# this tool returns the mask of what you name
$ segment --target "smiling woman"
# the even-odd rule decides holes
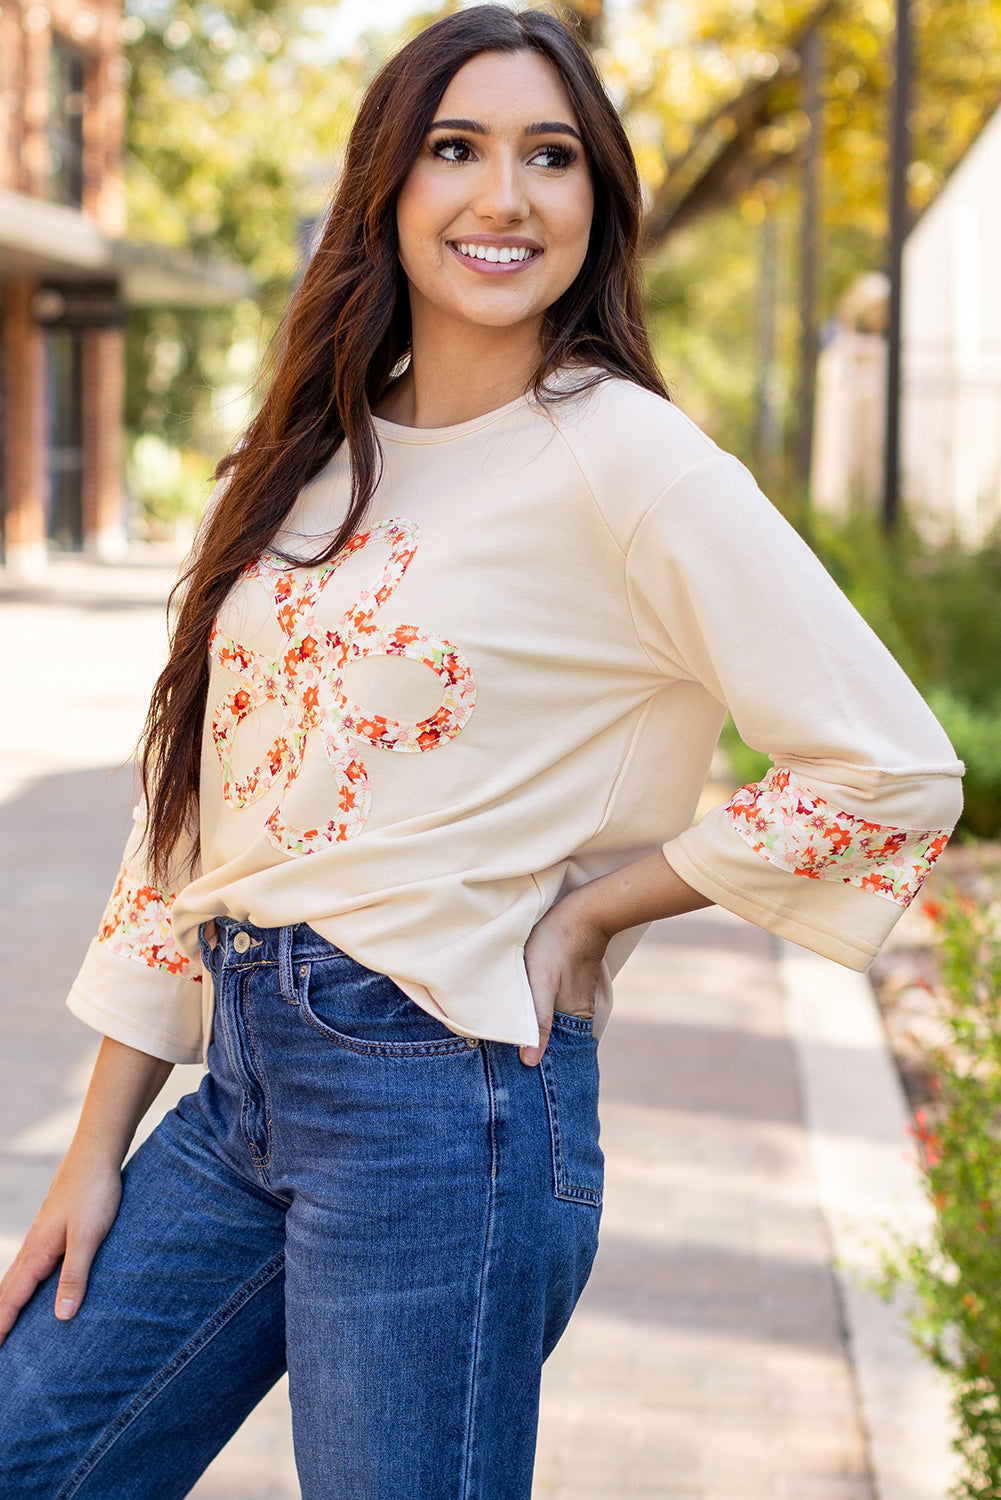
[[[530,1500],[541,1366],[562,1333],[591,1269],[601,1204],[597,1043],[611,1006],[611,980],[648,922],[715,902],[855,968],[864,968],[942,848],[958,810],[958,762],[913,688],[746,473],[671,405],[648,346],[638,282],[639,186],[627,140],[584,48],[553,16],[483,4],[438,21],[391,58],[363,99],[324,234],[285,317],[261,411],[218,470],[219,484],[181,584],[170,658],[153,694],[143,746],[144,803],[105,914],[68,999],[73,1012],[106,1034],[79,1130],[0,1296],[0,1403],[7,1482],[21,1500],[170,1500],[181,1496],[288,1363],[302,1500]],[[747,743],[773,755],[776,769],[692,827],[694,812],[727,705]],[[173,1063],[205,1057],[207,1076],[120,1170],[133,1130]]]

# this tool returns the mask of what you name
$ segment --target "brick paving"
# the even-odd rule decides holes
[[[539,1500],[634,1500],[875,1500],[797,1089],[793,1050],[784,1030],[774,949],[769,936],[715,909],[653,928],[617,985],[616,1013],[600,1048],[607,1189],[601,1250],[575,1319],[546,1369],[535,1493]],[[132,778],[108,769],[128,756],[162,648],[162,604],[168,574],[148,566],[106,570],[68,562],[39,590],[0,589],[0,643],[6,711],[0,724],[0,1093],[0,1257],[12,1253],[68,1139],[95,1048],[94,1036],[65,1013],[62,999],[110,888],[128,820]],[[261,1406],[192,1492],[196,1500],[298,1500],[282,1388]],[[196,1083],[198,1070],[177,1069],[163,1102]]]
[[[601,1250],[573,1322],[547,1368],[536,1487],[538,1497],[663,1497],[672,1500],[870,1500],[873,1495],[830,1265],[826,1231],[817,1207],[790,1043],[784,1035],[772,943],[769,936],[717,909],[654,926],[616,984],[616,1011],[600,1047],[607,1182]]]

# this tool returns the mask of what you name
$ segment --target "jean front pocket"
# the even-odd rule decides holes
[[[367,1055],[404,1058],[467,1052],[479,1045],[475,1039],[459,1036],[411,1000],[389,977],[368,969],[343,953],[297,966],[298,1005],[301,1015],[317,1032],[343,1048]]]
[[[556,1012],[549,1041],[540,1064],[551,1132],[555,1195],[561,1199],[599,1207],[602,1199],[604,1160],[599,1142],[597,1045],[591,1019]]]

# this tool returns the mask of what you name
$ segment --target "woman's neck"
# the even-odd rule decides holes
[[[445,427],[471,420],[520,397],[530,385],[539,360],[539,327],[492,328],[452,326],[425,329],[415,324],[411,364],[375,408],[378,415],[399,424],[419,428]]]

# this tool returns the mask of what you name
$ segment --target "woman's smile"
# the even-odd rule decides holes
[[[537,242],[516,237],[489,238],[485,236],[470,237],[460,242],[449,241],[448,246],[471,270],[479,274],[495,275],[514,274],[526,268],[541,257],[543,249]]]

